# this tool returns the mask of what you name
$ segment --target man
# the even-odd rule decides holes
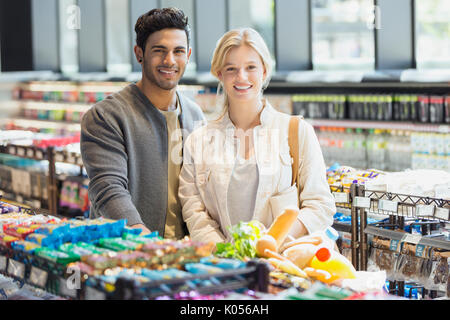
[[[188,20],[181,10],[173,8],[151,10],[138,18],[135,26],[136,36],[135,55],[142,67],[142,80],[130,85],[93,106],[84,116],[81,125],[81,150],[83,161],[90,179],[89,196],[91,203],[91,217],[102,216],[113,219],[127,219],[128,225],[134,228],[142,228],[144,232],[157,231],[166,238],[180,239],[188,233],[183,221],[178,196],[178,179],[181,163],[182,141],[204,117],[200,108],[193,102],[177,91],[177,85],[184,72],[191,53]]]

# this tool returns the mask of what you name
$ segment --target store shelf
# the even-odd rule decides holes
[[[81,132],[81,124],[76,122],[59,121],[47,120],[34,119],[22,118],[7,118],[9,119],[4,119],[0,122],[4,125],[9,123],[13,123],[16,127],[28,128],[30,127],[42,129],[63,129],[70,132]]]
[[[32,146],[24,146],[12,144],[9,144],[5,146],[0,146],[0,153],[12,155],[24,158],[36,160],[48,160],[48,151],[45,149]],[[54,150],[54,158],[55,162],[62,162],[75,165],[82,166],[83,164],[82,160],[81,153],[65,151],[65,150],[62,151]]]
[[[400,231],[391,230],[373,226],[367,226],[364,231],[364,232],[368,234],[385,238],[392,240],[396,240],[400,242],[405,242],[417,245],[422,245],[431,247],[439,249],[450,250],[450,242],[449,240],[430,237],[407,233]]]
[[[399,130],[410,131],[425,132],[446,133],[450,133],[450,125],[446,124],[417,123],[410,122],[396,121],[374,121],[352,120],[342,120],[320,119],[304,119],[314,127],[332,127],[347,128],[358,129],[356,128],[365,129]]]

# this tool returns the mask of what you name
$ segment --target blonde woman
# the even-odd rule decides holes
[[[263,91],[269,83],[272,70],[272,62],[268,48],[261,36],[250,27],[228,31],[218,42],[213,55],[211,72],[219,81],[219,92],[223,89],[223,113],[221,117],[196,130],[188,137],[184,146],[183,165],[180,176],[179,196],[182,206],[182,213],[192,239],[199,241],[228,242],[231,238],[228,228],[242,221],[258,220],[268,228],[283,207],[290,205],[300,206],[300,214],[291,232],[291,237],[296,238],[318,230],[324,229],[332,224],[335,211],[335,205],[326,180],[326,169],[320,147],[312,126],[301,119],[299,127],[299,145],[300,151],[299,174],[300,202],[298,201],[296,185],[291,186],[292,172],[288,141],[288,127],[290,116],[276,111],[263,96]]]

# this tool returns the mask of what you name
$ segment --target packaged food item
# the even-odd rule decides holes
[[[35,249],[34,254],[41,257],[57,263],[64,264],[64,265],[73,262],[80,260],[80,256],[76,255],[72,253],[61,252],[61,251],[51,249],[44,247],[39,248]]]
[[[11,227],[4,229],[4,233],[21,239],[25,239],[28,235],[34,232],[34,230],[29,228],[23,227]]]
[[[154,241],[160,240],[160,238],[159,237],[155,238],[136,235],[128,233],[124,233],[122,236],[122,239],[127,240],[138,243],[139,244],[143,244]]]
[[[151,259],[150,255],[147,254],[143,252],[138,251],[134,251],[132,252],[127,252],[119,253],[113,258],[117,261],[117,265],[121,267],[127,268],[136,267],[144,268],[148,266],[148,263]]]
[[[115,259],[111,259],[111,257],[102,255],[95,254],[93,255],[85,256],[81,258],[81,261],[87,264],[96,269],[103,269],[112,268],[117,266],[117,262]]]
[[[33,242],[28,241],[24,240],[19,240],[11,243],[11,247],[15,250],[18,250],[30,253],[33,253],[37,248],[41,248],[41,246]]]
[[[76,245],[78,244],[68,243],[66,243],[59,246],[58,250],[64,252],[71,254],[71,253],[77,255],[81,257],[83,256],[95,254],[95,252],[84,247],[80,246]]]
[[[10,248],[11,248],[11,244],[16,241],[21,240],[20,238],[5,234],[1,233],[0,234],[0,245],[3,246]]]
[[[447,290],[447,285],[449,274],[449,269],[448,258],[442,257],[438,260],[437,260],[433,267],[432,271],[430,275],[430,279],[432,279],[432,285],[434,289],[439,291],[446,292]]]
[[[61,241],[55,239],[55,237],[51,237],[44,234],[37,233],[33,233],[29,235],[26,238],[27,241],[32,242],[44,247],[55,248],[55,244],[57,244]]]
[[[440,96],[431,96],[430,99],[429,111],[430,115],[430,122],[433,123],[444,123],[444,116],[445,118],[444,111],[444,97]]]
[[[240,260],[235,259],[219,258],[211,256],[209,257],[205,257],[200,259],[200,263],[207,265],[215,266],[216,267],[227,270],[230,269],[235,269],[244,268],[246,265],[246,263]]]
[[[44,224],[39,228],[35,230],[35,233],[44,234],[50,236],[60,236],[64,237],[64,234],[68,232],[70,228],[69,224],[64,223],[62,224]]]
[[[103,238],[99,240],[99,246],[103,247],[104,248],[116,251],[135,250],[141,246],[137,243],[129,240],[125,240],[121,238]]]
[[[428,123],[430,119],[430,108],[429,104],[430,100],[428,96],[419,96],[418,99],[419,112],[418,113],[418,120],[423,123]]]
[[[90,251],[94,254],[104,254],[112,256],[116,254],[116,251],[111,250],[104,248],[99,247],[89,243],[82,242],[78,242],[76,245],[79,247],[84,248]]]
[[[184,266],[184,268],[189,272],[195,274],[217,274],[222,272],[224,271],[220,268],[214,266],[202,264],[203,263],[189,263]]]

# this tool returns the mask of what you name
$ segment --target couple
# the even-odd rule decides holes
[[[81,150],[84,164],[90,178],[89,191],[92,217],[101,216],[114,219],[127,219],[129,226],[142,229],[146,232],[157,231],[166,238],[179,239],[188,234],[195,241],[228,242],[231,238],[227,228],[241,221],[259,220],[268,228],[279,213],[277,200],[286,205],[285,199],[291,198],[291,205],[300,205],[300,214],[290,235],[295,238],[330,226],[336,208],[326,180],[324,160],[313,128],[301,119],[299,125],[299,177],[300,199],[299,204],[295,186],[291,186],[292,172],[288,141],[288,127],[291,116],[276,111],[261,95],[269,82],[272,70],[272,62],[268,48],[259,34],[250,28],[229,31],[218,42],[212,58],[211,72],[219,80],[223,93],[223,115],[218,119],[195,129],[195,123],[204,122],[204,116],[197,105],[176,90],[191,55],[189,44],[189,25],[182,11],[174,8],[153,9],[140,17],[135,25],[136,37],[135,55],[142,67],[142,80],[130,85],[93,106],[82,119]],[[176,161],[179,156],[183,161]]]

